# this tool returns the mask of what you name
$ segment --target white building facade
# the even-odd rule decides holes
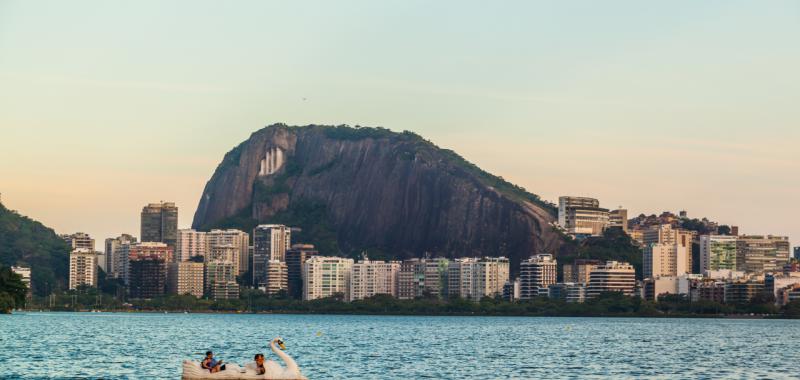
[[[350,301],[358,300],[374,296],[380,294],[386,294],[397,298],[398,292],[398,276],[400,269],[400,262],[396,261],[384,262],[386,261],[371,261],[366,259],[352,265],[349,289],[347,300]]]
[[[520,299],[524,300],[534,298],[540,295],[547,295],[549,285],[557,283],[557,260],[550,254],[539,254],[521,262],[520,267]]]
[[[207,233],[207,243],[209,252],[213,247],[223,245],[232,245],[238,250],[238,268],[239,274],[242,274],[250,269],[250,264],[252,260],[249,248],[249,234],[243,231],[234,229],[227,229],[223,230],[219,229],[213,229]]]
[[[76,248],[70,253],[69,260],[69,289],[72,290],[82,286],[97,287],[98,261],[97,255],[94,250],[85,248]]]
[[[333,257],[313,256],[303,263],[303,300],[310,300],[328,297],[340,293],[346,297],[349,292],[348,286],[350,281],[351,270],[354,263],[352,259]]]
[[[177,231],[176,249],[173,258],[175,262],[189,261],[191,257],[200,256],[205,257],[207,253],[207,232],[197,231],[191,229],[181,229]]]

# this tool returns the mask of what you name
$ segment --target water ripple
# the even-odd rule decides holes
[[[92,313],[21,313],[0,317],[0,347],[4,356],[0,363],[0,378],[53,378],[72,377],[118,379],[179,378],[181,359],[198,357],[207,349],[213,350],[224,360],[242,363],[251,360],[255,352],[267,352],[266,340],[279,335],[287,341],[289,354],[297,360],[306,375],[313,379],[409,379],[519,379],[542,378],[586,379],[599,378],[794,378],[799,357],[795,342],[800,333],[800,321],[774,320],[471,317],[328,316],[320,315],[251,315]]]

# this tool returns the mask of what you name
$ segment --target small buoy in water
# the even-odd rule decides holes
[[[319,337],[323,336],[322,335],[322,332],[318,332],[320,331],[316,332],[316,336]]]
[[[566,331],[571,331],[572,327],[571,325],[567,325],[565,328]]]

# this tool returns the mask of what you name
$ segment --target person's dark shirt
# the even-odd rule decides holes
[[[260,375],[265,373],[265,368],[263,364],[260,364],[256,363],[256,373]]]

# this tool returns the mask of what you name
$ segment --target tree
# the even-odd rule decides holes
[[[0,314],[6,314],[10,313],[10,311],[14,309],[15,303],[13,297],[7,293],[0,292]]]
[[[24,265],[31,268],[33,289],[34,294],[44,296],[66,284],[69,270],[69,246],[51,229],[33,220],[8,209],[0,203],[0,266]]]
[[[784,310],[785,316],[792,318],[800,318],[800,301],[796,300],[795,301],[791,301],[785,305]]]
[[[638,275],[641,276],[642,260],[642,251],[630,237],[621,228],[615,227],[605,229],[603,236],[586,238],[577,249],[579,258],[584,258],[599,259],[605,261],[614,260],[627,262],[634,266]],[[565,263],[569,260],[563,260]]]
[[[122,280],[123,279],[109,278],[106,272],[99,268],[98,269],[98,287],[102,293],[108,294],[114,296],[115,296],[124,292],[124,284]]]
[[[23,282],[21,276],[15,273],[9,268],[4,268],[0,267],[0,313],[9,313],[12,309],[24,307],[26,298],[27,288]]]

